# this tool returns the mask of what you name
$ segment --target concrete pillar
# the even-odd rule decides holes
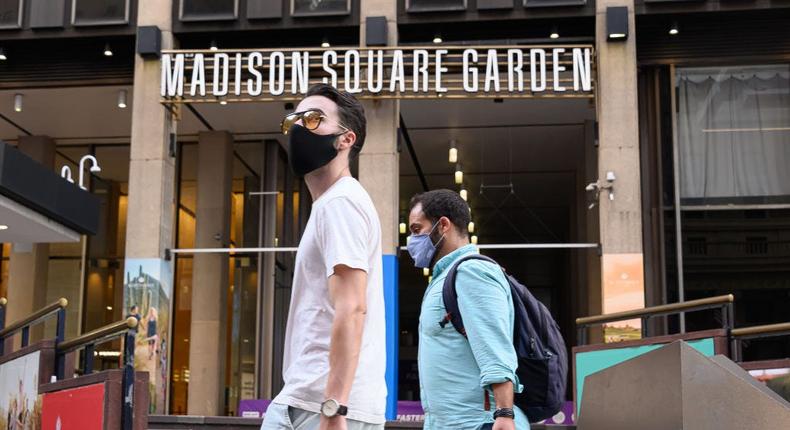
[[[188,391],[188,415],[224,415],[226,336],[226,314],[228,279],[228,254],[194,254],[191,302],[191,318],[189,358],[190,380]],[[230,246],[230,224],[233,140],[230,133],[223,131],[213,132],[200,132],[198,142],[198,161],[195,248],[224,248]]]
[[[126,275],[137,274],[143,264],[156,263],[149,260],[159,260],[159,269],[152,269],[163,286],[171,286],[173,282],[170,262],[165,261],[165,250],[174,246],[175,194],[175,157],[170,153],[169,134],[175,131],[171,114],[160,102],[160,62],[158,58],[145,58],[135,55],[128,195],[125,252]],[[161,31],[161,49],[173,48],[172,19],[173,0],[138,0],[137,26],[157,26]],[[149,388],[152,395],[150,412],[158,414],[167,413],[167,369],[161,369],[160,365],[170,366],[166,362],[148,357],[148,352],[137,351],[135,359],[136,369],[150,371]],[[168,288],[163,297],[156,293],[157,299],[154,305],[159,308],[158,333],[160,337],[154,345],[169,347],[170,341],[169,333],[172,293],[172,288]],[[137,349],[148,349],[146,343],[138,340]],[[131,299],[130,291],[124,290],[125,303]],[[134,303],[142,306],[146,303]]]
[[[396,414],[397,388],[398,341],[399,337],[398,322],[398,300],[397,285],[398,263],[397,264],[399,197],[399,155],[397,150],[398,132],[400,112],[398,100],[372,100],[364,102],[367,121],[367,134],[365,143],[359,158],[359,180],[370,195],[378,213],[382,230],[382,242],[387,334],[387,384],[388,388],[387,411],[387,419],[394,419]],[[366,17],[385,16],[388,26],[388,46],[397,45],[397,2],[389,0],[371,0],[362,2],[360,6],[360,39],[365,46]]]
[[[6,323],[14,322],[27,316],[34,311],[46,305],[46,289],[48,276],[49,256],[49,244],[20,244],[12,244],[11,253],[9,257],[8,294],[9,305],[6,316]],[[17,147],[20,151],[46,167],[54,169],[55,151],[55,141],[47,136],[20,136]],[[35,326],[31,332],[31,342],[40,338],[42,330],[40,326]]]
[[[597,113],[599,124],[598,178],[606,182],[607,172],[613,172],[616,178],[613,184],[614,200],[610,200],[607,190],[602,192],[599,203],[600,227],[600,239],[602,246],[602,260],[603,312],[607,313],[644,306],[644,290],[639,140],[638,123],[636,45],[636,29],[634,17],[634,0],[598,0],[596,4],[596,40],[598,67]],[[606,21],[606,8],[612,6],[627,6],[629,11],[629,35],[626,41],[609,42],[607,38]]]

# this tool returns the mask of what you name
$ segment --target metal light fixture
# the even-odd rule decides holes
[[[218,50],[218,46],[216,41],[214,40],[212,40],[210,44],[210,50],[212,51],[216,51]]]
[[[321,44],[321,47],[324,48],[329,48],[331,46],[328,40],[329,39],[324,38]]]
[[[474,233],[475,229],[475,225],[474,221],[470,221],[468,225],[468,229],[469,233]]]
[[[468,193],[466,189],[462,188],[459,193],[461,197],[464,201],[468,201]]]
[[[21,112],[23,107],[23,95],[21,94],[16,94],[14,97],[14,110],[17,112]]]
[[[669,34],[674,36],[675,35],[679,34],[679,27],[677,23],[678,22],[673,22],[672,26],[670,27]]]
[[[405,234],[407,230],[406,229],[406,223],[402,222],[399,225],[399,233],[401,234]]]
[[[113,56],[113,52],[111,48],[109,43],[106,43],[104,49],[103,54],[104,52],[104,56],[110,57]]]
[[[462,172],[460,164],[457,164],[456,166],[455,175],[454,173],[455,184],[460,185],[463,183],[463,172]]]
[[[123,89],[119,91],[118,96],[117,104],[119,108],[124,109],[127,107],[127,90]]]
[[[558,29],[555,25],[552,29],[549,37],[552,39],[558,39],[560,36],[558,32]]]
[[[458,161],[458,150],[456,146],[456,142],[454,139],[450,141],[450,145],[448,161],[451,163],[457,163]]]
[[[442,43],[443,41],[443,40],[440,34],[437,33],[433,39],[433,43],[438,44]]]
[[[4,48],[0,48],[0,61],[3,61],[7,60],[7,56],[5,52]]]
[[[623,41],[627,40],[628,34],[628,8],[624,6],[620,6],[616,7],[607,7],[606,12],[607,32],[609,41]]]

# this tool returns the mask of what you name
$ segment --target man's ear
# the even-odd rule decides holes
[[[338,137],[337,141],[338,145],[337,149],[340,150],[351,148],[355,144],[356,140],[356,134],[350,130]]]
[[[440,221],[441,233],[443,234],[447,234],[453,226],[451,221],[446,217],[441,217],[439,221]]]

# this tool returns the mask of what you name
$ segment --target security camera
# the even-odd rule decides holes
[[[608,171],[606,175],[606,180],[611,183],[612,182],[614,182],[616,178],[614,172],[612,171]]]
[[[587,185],[585,189],[587,190],[585,191],[593,191],[597,189],[598,187],[598,186],[597,182],[592,182]]]

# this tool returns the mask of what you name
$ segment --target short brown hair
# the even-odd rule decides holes
[[[322,96],[331,100],[337,105],[340,118],[343,125],[355,133],[356,140],[349,153],[349,159],[352,160],[356,158],[361,151],[366,137],[366,120],[364,108],[360,101],[351,94],[344,91],[340,91],[328,84],[317,84],[310,88],[306,93],[306,97],[313,96]]]

